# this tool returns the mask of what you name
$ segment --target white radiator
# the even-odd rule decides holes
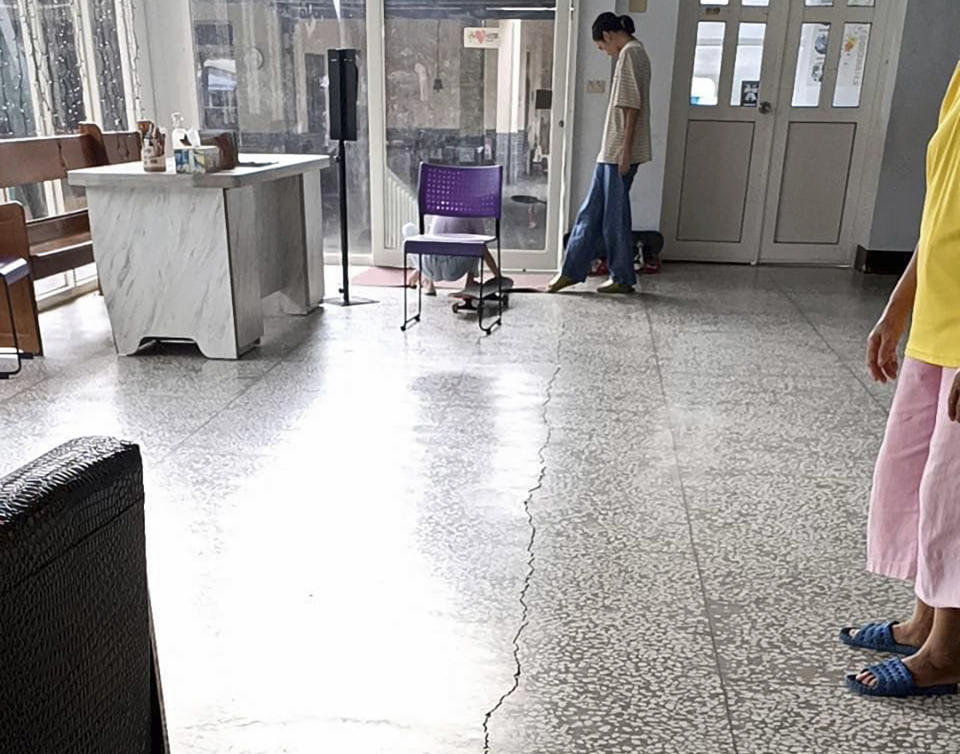
[[[384,221],[384,246],[388,249],[402,249],[402,228],[408,223],[418,224],[419,220],[417,196],[398,176],[389,169],[386,169]]]

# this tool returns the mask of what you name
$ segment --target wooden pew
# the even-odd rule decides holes
[[[63,136],[0,140],[0,189],[65,179],[69,170],[140,160],[140,138],[137,132],[103,132],[94,124],[82,124],[78,134]],[[0,256],[20,257],[29,260],[33,281],[60,274],[94,262],[87,211],[83,210],[27,221],[23,207],[17,202],[0,203]],[[30,281],[20,281],[12,293],[16,326],[22,350],[42,356],[43,350],[33,286]],[[0,342],[12,342],[12,330],[6,313],[6,300],[0,290]]]

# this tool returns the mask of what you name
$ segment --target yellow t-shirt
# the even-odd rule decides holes
[[[929,144],[927,156],[927,190],[918,248],[917,287],[911,331],[906,351],[908,356],[930,364],[946,367],[960,367],[960,65],[959,63],[942,104],[938,129]]]

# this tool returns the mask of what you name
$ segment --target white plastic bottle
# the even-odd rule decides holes
[[[172,115],[173,128],[171,134],[171,142],[174,150],[186,146],[190,145],[186,143],[187,137],[187,132],[184,126],[184,120],[181,113],[175,111]]]

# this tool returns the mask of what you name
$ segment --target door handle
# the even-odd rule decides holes
[[[767,101],[764,101],[759,104],[759,112],[762,114],[769,114],[773,110],[771,103]]]

